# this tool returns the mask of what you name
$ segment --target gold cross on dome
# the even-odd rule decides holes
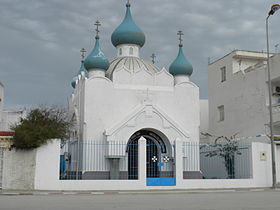
[[[182,31],[178,31],[177,35],[179,35],[179,37],[180,45],[181,45],[183,40],[182,37],[184,35]]]
[[[99,28],[101,25],[101,23],[97,20],[94,25],[96,26],[95,32],[96,30],[96,35],[98,36],[100,31]]]
[[[85,48],[81,48],[80,53],[81,51],[81,59],[84,60],[86,51]]]
[[[152,61],[152,63],[155,64],[155,60],[156,56],[154,53],[151,55]]]

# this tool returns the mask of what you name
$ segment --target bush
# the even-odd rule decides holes
[[[68,137],[68,132],[70,127],[70,123],[67,117],[67,113],[65,109],[56,108],[52,107],[53,108],[49,108],[43,107],[45,108],[36,108],[32,110],[28,113],[26,118],[21,118],[20,122],[16,125],[11,128],[15,133],[12,141],[12,146],[18,149],[23,149],[27,150],[36,148],[46,143],[49,139],[53,139],[57,138],[60,139],[64,139]]]

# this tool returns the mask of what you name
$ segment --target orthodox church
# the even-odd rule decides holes
[[[96,28],[95,45],[87,57],[81,61],[81,66],[78,74],[72,81],[73,92],[71,96],[69,108],[70,115],[75,124],[71,139],[83,142],[101,143],[108,146],[103,153],[99,148],[98,157],[93,158],[103,163],[104,167],[97,166],[81,163],[80,170],[84,172],[84,177],[90,177],[95,173],[109,173],[113,168],[122,173],[130,175],[136,175],[129,166],[138,165],[129,159],[129,151],[136,147],[128,145],[137,145],[138,140],[142,137],[146,139],[148,145],[152,145],[151,149],[147,148],[147,176],[158,176],[158,172],[161,162],[171,162],[163,170],[170,171],[172,167],[174,156],[174,141],[199,143],[199,128],[200,124],[199,107],[199,89],[190,79],[194,69],[183,54],[182,31],[178,33],[180,40],[177,57],[170,66],[168,71],[164,68],[160,68],[152,62],[144,60],[140,57],[141,49],[144,45],[146,37],[142,30],[135,24],[131,12],[131,5],[128,1],[126,5],[126,13],[122,22],[114,31],[111,36],[111,41],[116,49],[116,58],[110,62],[100,48],[102,44],[99,32],[100,22],[96,22]],[[189,158],[196,160],[198,166],[190,170],[185,165],[184,172],[190,171],[195,174],[199,174],[199,153]],[[86,159],[87,144],[83,144],[81,160]],[[124,142],[124,146],[117,149],[110,149],[117,142]],[[154,163],[156,159],[160,163],[156,165]],[[82,49],[83,56],[86,50]]]

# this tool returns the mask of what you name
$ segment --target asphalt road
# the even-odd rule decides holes
[[[168,192],[122,192],[118,193],[114,192],[108,192],[102,195],[97,193],[91,194],[81,194],[73,195],[72,193],[44,195],[22,195],[18,196],[14,195],[0,195],[0,210],[83,210],[147,210],[229,210],[280,210],[280,191],[269,190],[259,191],[241,190],[243,191],[209,191],[187,192],[178,191]]]

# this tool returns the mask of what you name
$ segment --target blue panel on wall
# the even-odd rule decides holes
[[[170,177],[161,177],[159,178],[147,178],[147,186],[175,186],[176,184],[176,178]]]
[[[159,162],[156,164],[160,167],[164,166],[164,163],[163,162]]]

